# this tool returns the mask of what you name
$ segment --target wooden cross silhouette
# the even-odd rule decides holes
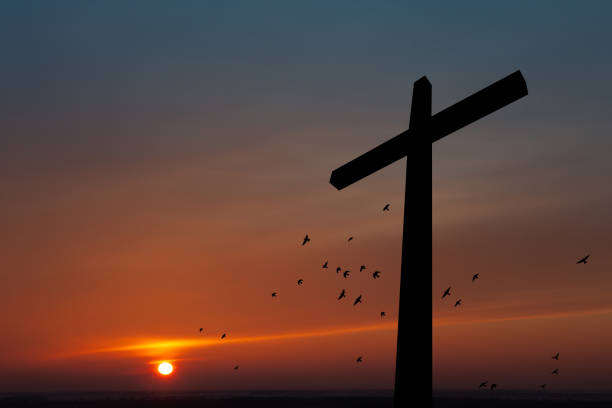
[[[431,112],[432,90],[431,84],[425,76],[414,82],[409,129],[333,171],[329,180],[333,186],[340,190],[407,156],[400,288],[396,364],[394,395],[394,408],[405,407],[414,403],[415,394],[428,395],[431,388],[431,377],[427,380],[424,375],[431,370],[431,360],[432,352],[431,337],[424,336],[425,328],[431,333],[431,320],[426,327],[416,327],[413,321],[407,321],[413,311],[423,312],[422,297],[407,297],[410,291],[432,294],[431,276],[414,269],[416,259],[419,270],[431,269],[431,226],[422,221],[427,214],[431,214],[431,146],[434,142],[479,119],[527,95],[527,85],[519,70],[459,102],[432,116]],[[415,366],[415,354],[421,355],[429,351],[429,367]],[[410,323],[417,336],[410,336],[412,353],[401,348],[402,341],[408,343]],[[409,273],[409,249],[411,254],[413,273]],[[418,373],[409,379],[409,372]],[[418,220],[408,224],[411,217]],[[419,380],[414,378],[422,376]]]

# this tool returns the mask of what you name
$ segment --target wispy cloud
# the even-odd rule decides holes
[[[392,331],[397,329],[397,321],[390,321],[383,323],[351,327],[346,327],[298,332],[282,333],[240,337],[223,339],[206,337],[200,338],[156,339],[151,339],[129,342],[124,344],[78,352],[71,355],[78,355],[102,353],[143,352],[143,354],[150,352],[154,353],[206,347],[227,344],[234,344],[275,341],[281,341],[314,337],[321,337],[354,334],[379,331]]]
[[[460,320],[452,318],[442,318],[434,319],[432,323],[433,327],[455,326],[462,325],[494,323],[513,321],[544,319],[557,319],[596,315],[608,314],[612,313],[612,308],[609,307],[605,308],[598,308],[581,310],[546,313],[538,313],[534,314],[490,317],[483,318],[477,317],[464,319]]]

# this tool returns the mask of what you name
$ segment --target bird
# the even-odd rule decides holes
[[[553,370],[551,374],[554,375],[558,375],[559,373],[559,369],[557,368]]]
[[[343,277],[346,278],[349,276],[350,272],[350,270],[346,270],[345,272],[344,270]]]
[[[363,356],[358,356],[360,357],[357,357],[356,361],[357,363],[361,363],[363,360],[362,361]]]
[[[557,360],[559,360],[559,352],[557,352],[552,358],[552,359]]]
[[[223,333],[221,337],[221,339],[224,339],[226,337],[226,333]]]
[[[271,296],[273,297],[277,297],[277,292],[272,292]]]
[[[383,209],[382,211],[389,211],[389,208],[390,204],[386,204]]]
[[[381,313],[380,311],[380,315],[381,319],[385,316],[386,316],[386,314],[383,310]]]
[[[353,240],[353,236],[352,236],[348,238],[348,242],[352,241]]]
[[[234,368],[234,370],[238,370],[239,369],[239,365],[236,365]]]
[[[479,385],[478,389],[479,387],[479,389],[484,387],[485,389],[487,386],[488,382],[486,381],[484,382],[483,382]]]
[[[325,262],[322,267],[323,268],[327,269],[328,267],[328,261],[325,261]]]
[[[376,279],[380,277],[380,271],[375,271],[372,276],[373,276],[374,279]]]
[[[579,260],[576,264],[580,264],[581,263],[586,264],[587,262],[588,257],[589,259],[590,254],[587,255],[583,258]]]
[[[474,274],[472,278],[472,282],[473,282],[477,279],[479,279],[479,273],[475,273],[477,274]]]
[[[199,331],[202,335],[203,333],[203,328],[199,328]]]
[[[540,387],[541,389],[545,389],[546,385],[547,384],[541,384]]]
[[[493,383],[495,384],[491,384],[490,390],[493,390],[497,388],[497,384]]]
[[[359,295],[356,299],[353,304],[353,306],[357,305],[358,303],[362,303],[361,299],[362,297],[362,295]]]
[[[303,240],[302,246],[303,246],[307,243],[310,242],[310,239],[308,235],[306,235]]]
[[[341,299],[346,297],[345,290],[346,289],[342,289],[342,290],[337,300],[341,300]]]
[[[336,270],[337,275],[341,270],[341,267],[337,267]]]
[[[458,307],[457,306],[461,305],[461,300],[463,299],[458,299],[455,304],[454,307]]]
[[[359,272],[360,271],[361,272],[366,269],[366,266],[365,265],[361,265],[360,268]]]
[[[303,279],[298,279],[297,283],[298,285],[302,285],[303,283]]]
[[[442,296],[442,299],[445,298],[445,297],[450,295],[450,291],[451,287],[448,287],[445,291]]]

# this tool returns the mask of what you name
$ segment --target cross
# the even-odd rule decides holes
[[[409,291],[432,294],[431,276],[415,270],[415,259],[420,259],[419,269],[431,271],[431,228],[424,220],[431,219],[431,175],[431,144],[475,121],[519,99],[528,94],[526,82],[519,70],[432,116],[431,112],[432,90],[431,84],[425,76],[414,82],[409,128],[405,131],[331,172],[330,184],[340,190],[401,159],[407,157],[399,305],[396,364],[393,404],[394,408],[406,407],[414,403],[415,394],[428,395],[431,384],[431,377],[426,381],[422,373],[431,372],[432,354],[431,338],[423,335],[431,332],[431,320],[425,326],[413,323],[417,319],[407,320],[416,313],[423,313],[424,304],[414,302],[417,297],[409,297]],[[429,358],[428,367],[419,367],[414,358],[428,352]],[[408,340],[412,341],[411,352],[400,347],[403,341],[408,346]],[[409,338],[411,327],[418,334]],[[408,271],[410,265],[413,269],[413,274]],[[417,374],[410,379],[410,373]]]

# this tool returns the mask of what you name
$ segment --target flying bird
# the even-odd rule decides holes
[[[341,300],[341,299],[346,297],[345,290],[346,289],[342,289],[342,290],[337,300]]]
[[[341,267],[337,267],[336,270],[337,275],[341,270]]]
[[[374,279],[376,279],[380,277],[380,271],[375,271],[372,276],[373,276]]]
[[[442,299],[446,298],[445,297],[450,295],[450,291],[451,287],[448,287],[445,291],[442,296]]]
[[[226,333],[223,333],[221,337],[221,339],[224,339],[226,337]]]
[[[380,311],[380,315],[381,319],[385,316],[386,316],[386,314],[383,310],[381,313]]]
[[[454,307],[458,307],[457,306],[461,305],[461,299],[458,299],[455,304]]]
[[[358,303],[362,303],[361,299],[362,297],[362,295],[359,295],[354,302],[353,306],[357,305]]]
[[[559,369],[557,368],[554,370],[553,370],[551,374],[554,375],[558,375],[559,373]]]
[[[477,274],[474,274],[472,278],[472,282],[473,282],[477,279],[479,279],[479,273],[475,273]]]
[[[479,389],[484,387],[485,389],[487,386],[488,382],[486,381],[484,382],[483,382],[479,385],[478,389],[479,387]]]
[[[546,385],[547,384],[544,384],[540,385],[541,390],[542,389],[545,389]]]
[[[349,276],[350,272],[350,270],[346,270],[345,272],[344,270],[343,277],[346,278]]]
[[[361,265],[360,268],[359,272],[360,271],[361,272],[366,269],[366,266],[365,265]]]
[[[348,238],[348,242],[352,241],[353,240],[353,236],[352,236]]]
[[[587,255],[583,258],[578,261],[577,264],[583,263],[586,264],[587,262],[588,257],[589,259],[590,254]]]
[[[360,356],[356,359],[357,364],[358,363],[360,363],[364,360],[361,359],[364,357]]]
[[[272,292],[271,296],[273,297],[277,297],[277,292]]]
[[[234,370],[238,370],[239,369],[239,365],[236,365],[234,368]]]
[[[383,209],[383,211],[389,211],[389,208],[390,204],[386,204]]]
[[[559,352],[557,352],[552,358],[552,359],[557,360],[559,360]]]
[[[298,279],[297,283],[298,285],[302,285],[303,283],[303,279]]]
[[[328,267],[328,261],[325,261],[325,262],[322,267],[323,268],[327,269]]]
[[[310,239],[308,235],[306,235],[303,240],[302,246],[303,246],[307,243],[310,242]]]
[[[490,390],[493,390],[497,388],[497,384],[493,383],[495,384],[491,384]]]

